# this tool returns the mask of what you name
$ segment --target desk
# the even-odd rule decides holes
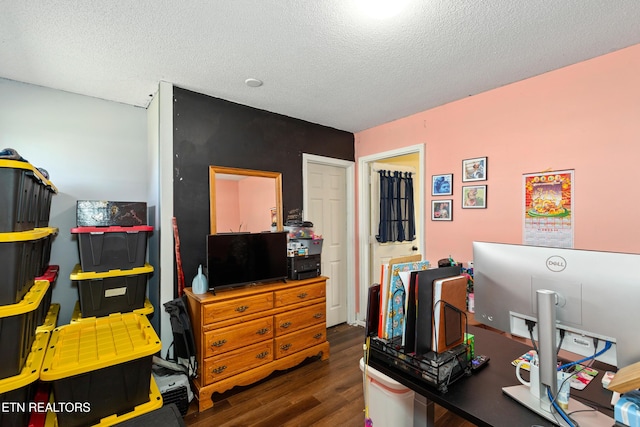
[[[384,374],[394,379],[427,399],[427,415],[432,417],[432,403],[436,403],[479,426],[495,427],[534,426],[554,426],[549,421],[526,408],[502,392],[502,387],[519,384],[515,374],[515,369],[510,362],[531,349],[527,345],[510,339],[495,332],[470,325],[469,332],[475,336],[475,354],[484,354],[490,357],[489,365],[470,376],[461,378],[449,386],[447,393],[442,394],[435,388],[407,374],[400,369],[388,366],[373,357],[369,357],[369,365]],[[605,407],[600,411],[613,418],[613,411],[610,405],[612,393],[602,388],[601,381],[606,366],[597,362],[594,366],[599,372],[597,377],[582,391],[571,389],[571,397],[579,401],[586,398]]]

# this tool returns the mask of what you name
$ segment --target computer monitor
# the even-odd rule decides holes
[[[529,325],[533,325],[532,336],[537,342],[541,336],[550,335],[554,346],[561,341],[564,350],[587,357],[604,349],[607,341],[612,343],[611,348],[596,359],[621,368],[640,361],[640,347],[637,340],[637,323],[634,319],[640,297],[640,275],[634,268],[640,264],[640,254],[620,253],[483,242],[473,242],[475,320],[513,335],[530,338]],[[555,375],[555,350],[552,360],[540,361],[541,383],[544,375]],[[552,295],[550,310],[538,312],[538,295],[550,291]],[[564,330],[564,338],[560,341],[560,330]],[[555,381],[547,386],[555,388]]]

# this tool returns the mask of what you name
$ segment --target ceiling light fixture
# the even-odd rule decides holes
[[[395,16],[401,12],[406,6],[407,0],[360,0],[359,4],[361,9],[368,15],[376,19],[386,19]]]
[[[245,80],[245,84],[250,87],[259,87],[263,85],[263,83],[261,80],[253,78],[249,78]]]

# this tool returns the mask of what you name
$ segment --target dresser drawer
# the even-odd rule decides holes
[[[275,306],[279,307],[320,298],[324,298],[326,294],[326,281],[322,281],[320,282],[297,287],[292,289],[288,289],[280,290],[275,292]]]
[[[307,307],[293,310],[275,316],[275,322],[276,336],[280,336],[284,334],[300,330],[316,324],[326,325],[326,306],[324,302]]]
[[[266,318],[214,330],[205,333],[204,344],[204,356],[205,358],[217,355],[249,345],[268,339],[272,339],[274,335],[273,324],[273,316],[268,316]]]
[[[326,341],[326,326],[322,324],[282,336],[275,339],[275,358],[278,359],[295,353],[301,350]]]
[[[210,384],[262,365],[270,362],[274,359],[273,354],[273,340],[268,341],[241,348],[223,355],[205,359],[203,372],[205,384]]]
[[[273,308],[273,292],[265,292],[257,295],[206,304],[203,309],[203,321],[204,325],[210,324],[216,322],[233,318],[243,315],[252,314]]]

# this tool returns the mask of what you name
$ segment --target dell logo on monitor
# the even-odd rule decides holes
[[[552,271],[554,272],[558,272],[563,271],[566,267],[566,263],[565,259],[559,256],[552,256],[547,259],[546,264],[547,268]]]

